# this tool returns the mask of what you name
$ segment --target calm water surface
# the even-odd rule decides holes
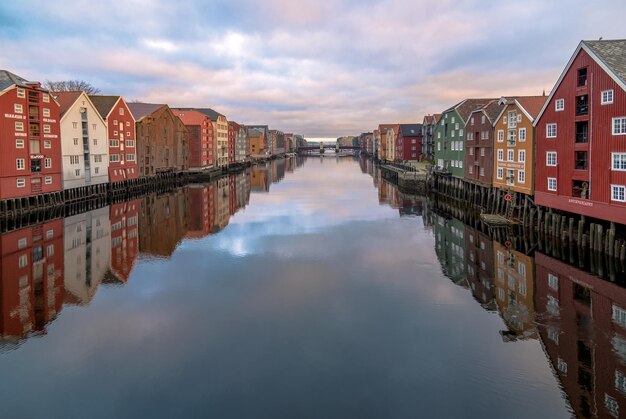
[[[442,418],[453,417],[502,418],[617,417],[626,410],[626,302],[624,289],[537,252],[533,256],[513,251],[457,220],[432,214],[427,199],[405,196],[384,181],[371,163],[349,158],[319,157],[278,162],[206,185],[193,185],[161,196],[151,196],[4,234],[2,240],[0,391],[0,418],[191,418]]]

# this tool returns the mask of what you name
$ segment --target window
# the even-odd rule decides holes
[[[94,170],[94,172],[95,174],[99,174],[99,167],[95,167]]]
[[[587,151],[576,151],[575,154],[575,169],[578,170],[587,170],[588,166],[587,165]]]
[[[619,391],[623,393],[626,393],[626,375],[624,375],[621,371],[617,370],[615,370],[615,388]]]
[[[498,130],[497,135],[497,141],[499,142],[503,142],[504,140],[504,131],[502,130]]]
[[[22,249],[26,247],[27,247],[27,238],[20,238],[18,241],[18,249]]]
[[[44,140],[44,148],[46,149],[50,149],[51,147],[51,141],[49,140]]]
[[[109,143],[110,143],[109,146],[112,147],[119,147],[119,140],[115,139],[111,139]]]
[[[135,161],[135,155],[133,154],[126,154],[126,160],[129,161]]]
[[[612,104],[613,102],[613,91],[612,89],[610,90],[606,90],[601,92],[601,104],[603,105],[608,104]]]
[[[50,245],[48,245],[46,249],[47,257],[52,257],[54,254],[54,245],[52,244]]]
[[[18,267],[21,268],[25,268],[28,264],[28,255],[26,254],[24,254],[20,256],[18,260]]]
[[[555,123],[548,123],[550,124],[546,124],[546,137],[549,138],[556,138],[557,134],[557,124]]]
[[[21,88],[17,88],[17,97],[20,98],[25,98],[25,89]]]
[[[546,165],[549,166],[556,166],[557,164],[557,152],[553,151],[549,151],[551,152],[546,152]]]
[[[45,133],[49,133],[51,132],[51,128],[49,124],[44,124],[43,127],[43,132]]]
[[[514,156],[514,150],[512,149],[508,149],[507,152],[507,160],[511,162],[513,162],[515,161]]]
[[[119,162],[119,155],[117,154],[112,154],[108,157],[110,157],[109,161],[112,162]]]
[[[526,128],[519,128],[519,141],[522,142],[526,141]]]
[[[70,156],[70,164],[79,164],[79,156],[75,155],[71,155],[73,156]]]
[[[46,117],[50,117],[50,109],[48,108],[43,108],[43,116]]]
[[[518,150],[518,162],[523,163],[525,163],[525,150]]]
[[[25,187],[26,183],[26,182],[24,178],[17,178],[16,183],[16,185],[18,188]]]
[[[458,161],[458,166],[459,168],[463,168],[463,161]]]
[[[22,122],[15,122],[15,131],[24,131],[24,123]]]
[[[21,149],[25,148],[24,147],[24,140],[22,139],[16,139],[16,148]]]
[[[102,161],[102,155],[94,155],[94,162],[97,163],[101,163]]]
[[[480,148],[480,154],[483,158],[485,155],[485,148],[483,147],[484,148]]]
[[[463,142],[461,141],[458,142],[458,147],[457,147],[459,151],[462,151],[463,149]]]
[[[93,145],[96,146],[97,146],[98,140],[94,138],[93,141]]]
[[[480,169],[480,176],[484,177],[485,176],[484,172],[484,168],[482,166]]]
[[[473,127],[474,123],[474,117],[471,117],[470,123]]]
[[[556,99],[555,104],[555,111],[563,111],[564,109],[564,99]]]
[[[474,149],[475,148],[471,147],[467,150],[469,150],[469,155],[472,156],[474,155]]]
[[[525,183],[525,171],[523,170],[518,170],[518,183]]]
[[[612,130],[613,135],[626,135],[626,117],[618,117],[612,119],[613,125],[613,132]]]
[[[548,183],[548,190],[551,191],[557,191],[557,179],[555,178],[549,178],[547,179]]]
[[[128,121],[126,121],[126,126],[129,127],[130,126],[130,122]]]
[[[504,150],[502,149],[498,149],[497,154],[497,160],[499,161],[503,161],[504,159]]]
[[[124,115],[124,109],[125,108],[121,107],[119,109],[119,115]]]
[[[577,85],[578,87],[582,87],[587,85],[587,68],[585,67],[586,68],[581,68],[577,70]]]
[[[14,113],[18,114],[22,114],[23,112],[23,105],[21,104],[14,104]]]
[[[462,137],[463,137],[464,133],[464,131],[462,128],[459,132],[459,136]]]
[[[473,167],[471,166],[469,166],[468,169],[469,174],[473,174]]]
[[[614,201],[622,202],[626,202],[626,186],[622,185],[611,185],[611,189],[612,191],[611,196],[611,200]]]
[[[74,130],[75,129],[79,128],[78,127],[78,122],[72,122]]]
[[[509,185],[513,185],[515,180],[515,170],[513,169],[507,169],[507,174],[506,183]]]
[[[48,103],[49,103],[50,99],[49,94],[45,93],[42,96],[42,98],[43,102]]]
[[[52,166],[52,162],[51,158],[45,158],[44,161],[44,168],[51,168]]]
[[[45,184],[48,185],[52,184],[52,176],[45,176]]]
[[[619,171],[626,171],[626,153],[612,153],[612,170]]]
[[[80,169],[75,169],[75,176],[80,176]]]
[[[19,170],[24,170],[25,168],[25,159],[21,158],[17,159],[16,160],[16,169]]]
[[[126,140],[125,143],[126,147],[134,147],[134,141],[132,140]]]
[[[481,119],[481,123],[484,124],[485,124],[486,120],[486,119],[485,115],[482,115]]]
[[[553,274],[549,273],[548,276],[548,284],[550,288],[556,291],[558,291],[558,277]]]
[[[437,142],[437,151],[441,151],[441,143],[439,142]]]

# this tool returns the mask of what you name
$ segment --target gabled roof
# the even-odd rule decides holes
[[[157,110],[168,105],[162,104],[135,103],[128,103],[128,106],[136,122],[138,122],[145,117],[153,113]]]
[[[255,137],[260,136],[265,132],[255,128],[248,127],[248,135],[251,137]]]
[[[196,110],[187,110],[183,109],[171,108],[172,112],[181,119],[184,125],[201,125],[208,116],[205,114]]]
[[[403,136],[407,137],[416,136],[421,136],[422,134],[422,124],[400,124],[400,132],[401,130]]]
[[[502,111],[505,109],[506,105],[501,99],[494,99],[486,104],[485,106],[476,109],[472,111],[465,122],[467,124],[472,114],[477,112],[482,113],[486,116],[492,125],[493,125],[498,118]]]
[[[457,110],[456,111],[464,122],[468,119],[469,115],[475,110],[483,107],[495,99],[491,98],[469,98],[471,99],[466,99],[447,109],[442,113],[447,113],[453,110]]]
[[[441,114],[436,114],[430,115],[431,114],[424,116],[424,120],[426,124],[436,124],[441,117]]]
[[[60,116],[63,117],[66,112],[70,109],[83,92],[81,91],[74,91],[70,92],[57,92],[53,93],[54,99],[58,102],[60,109]]]
[[[543,106],[535,119],[534,126],[538,122],[557,90],[581,50],[585,50],[589,55],[622,89],[626,91],[626,40],[609,40],[587,41],[583,40],[579,44],[564,69]]]
[[[217,120],[220,116],[226,118],[225,115],[222,114],[210,108],[178,108],[176,109],[183,110],[195,110],[204,114],[210,117],[212,121],[217,121]]]
[[[106,119],[116,103],[120,100],[121,96],[113,96],[93,95],[89,95],[89,97],[97,111],[99,112],[103,119]]]
[[[548,97],[544,95],[540,96],[532,96],[520,97],[516,98],[518,105],[526,112],[529,117],[533,120],[535,119],[546,102]]]

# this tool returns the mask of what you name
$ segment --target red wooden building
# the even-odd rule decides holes
[[[398,135],[396,136],[395,159],[402,161],[418,161],[421,159],[422,147],[422,124],[400,124],[399,126]]]
[[[494,153],[493,149],[494,133],[494,125],[496,120],[505,106],[501,100],[494,99],[482,107],[473,111],[465,122],[466,142],[465,165],[465,178],[473,182],[486,186],[492,186],[493,182],[493,165]]]
[[[216,222],[216,182],[209,183],[211,184],[195,185],[191,185],[185,189],[188,196],[189,207],[189,219],[188,230],[186,236],[187,239],[200,239],[212,234],[214,226]]]
[[[620,223],[626,225],[626,59],[626,40],[607,40],[603,41],[582,41],[577,48],[557,82],[534,124],[536,132],[536,163],[535,202],[540,205]]]
[[[190,169],[206,169],[214,166],[215,162],[215,154],[213,136],[213,125],[210,117],[203,113],[195,110],[183,109],[172,109],[173,113],[178,116],[189,131],[188,152]]]
[[[105,122],[107,126],[109,146],[109,181],[112,183],[125,180],[138,178],[139,175],[137,161],[135,120],[124,99],[120,96],[112,96],[90,95],[89,98]]]
[[[37,82],[30,82],[6,70],[0,70],[0,140],[0,199],[6,199],[62,191],[62,155],[60,137],[60,113],[59,106],[47,91]]]

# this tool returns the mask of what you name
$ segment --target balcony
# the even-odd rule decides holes
[[[588,95],[584,95],[582,96],[578,96],[576,99],[576,116],[579,116],[588,115],[589,104],[588,103]]]

